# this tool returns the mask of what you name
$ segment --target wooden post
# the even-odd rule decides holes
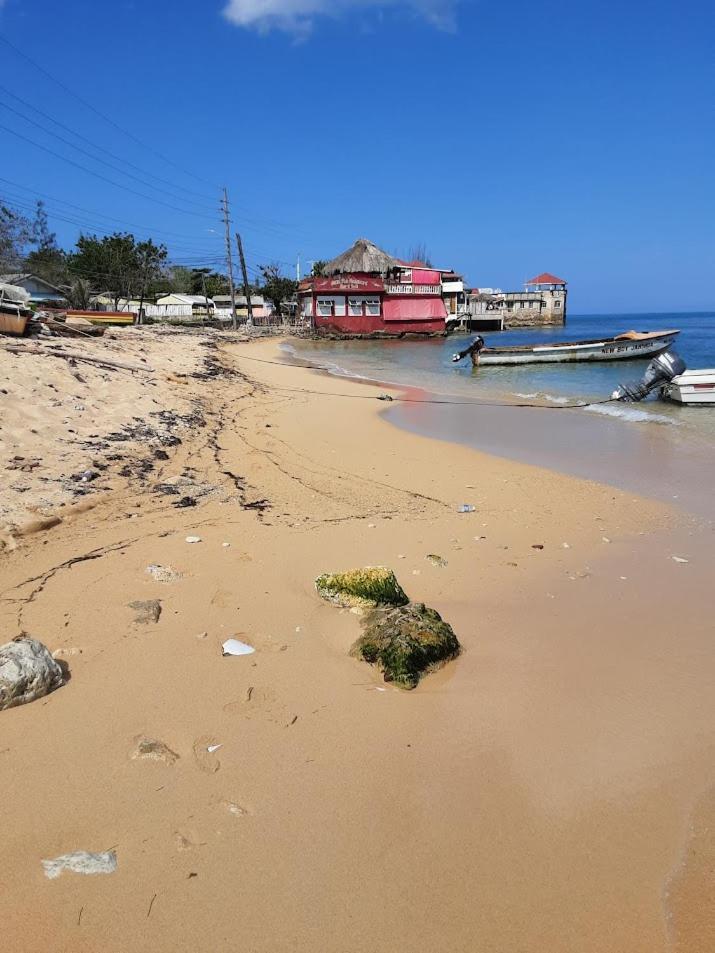
[[[252,305],[245,258],[240,234],[237,232],[235,236],[237,244],[240,263],[242,269],[244,293],[247,303],[248,323],[253,326],[253,316]]]

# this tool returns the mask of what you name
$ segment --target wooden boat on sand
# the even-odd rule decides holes
[[[629,331],[614,337],[570,342],[557,342],[545,344],[488,347],[480,336],[467,348],[452,357],[454,363],[470,356],[474,366],[491,365],[509,365],[539,363],[629,360],[651,357],[664,351],[672,344],[680,330],[669,330],[640,332]]]

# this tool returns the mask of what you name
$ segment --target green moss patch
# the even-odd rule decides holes
[[[411,603],[407,605],[392,607],[378,607],[363,618],[364,634],[352,645],[351,654],[379,667],[383,671],[385,680],[408,689],[415,688],[423,674],[456,657],[460,651],[460,645],[452,629],[436,611],[420,603]]]
[[[316,580],[316,588],[321,597],[341,607],[354,608],[371,608],[382,605],[402,606],[408,603],[409,599],[399,584],[393,571],[385,567],[366,567],[340,573],[320,575]]]

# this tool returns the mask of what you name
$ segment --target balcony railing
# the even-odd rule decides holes
[[[403,284],[385,283],[385,293],[392,295],[441,295],[441,285],[407,284]]]

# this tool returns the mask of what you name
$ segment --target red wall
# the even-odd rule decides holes
[[[342,334],[351,334],[358,335],[382,332],[386,334],[395,335],[406,333],[441,334],[445,332],[445,322],[444,318],[425,320],[390,321],[386,323],[382,317],[374,316],[343,316],[323,317],[315,316],[314,321],[316,329]]]

